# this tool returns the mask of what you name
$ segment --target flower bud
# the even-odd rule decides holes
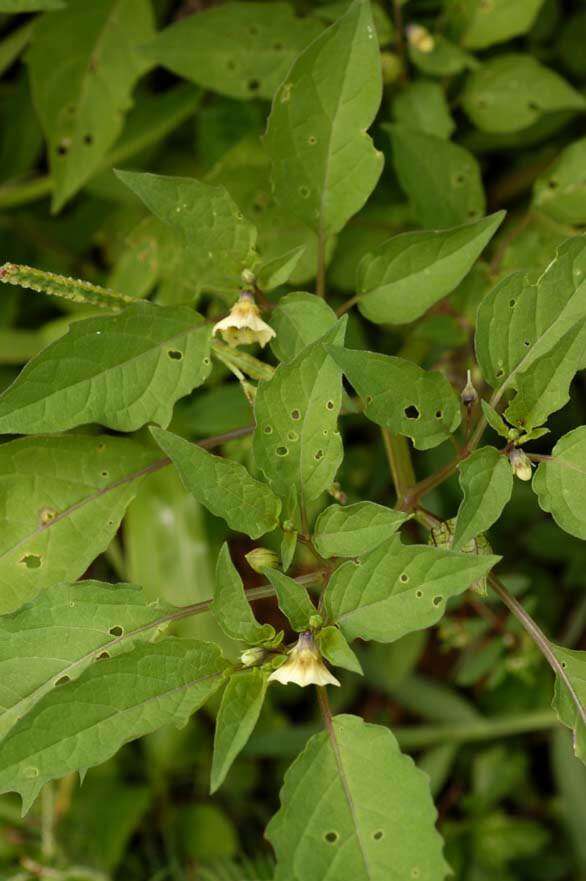
[[[267,655],[267,651],[261,647],[253,647],[243,651],[240,656],[240,660],[243,666],[248,667],[256,666],[263,662],[263,661]]]
[[[279,667],[270,674],[269,681],[277,681],[285,685],[292,682],[302,687],[313,684],[323,686],[329,684],[339,686],[339,682],[327,668],[323,662],[311,631],[307,631],[300,634],[297,644],[290,651],[287,660]]]
[[[478,401],[478,394],[472,382],[471,371],[467,369],[467,381],[461,393],[461,401],[466,407],[470,407]]]
[[[244,269],[241,274],[241,279],[242,283],[245,288],[254,288],[256,282],[256,278],[253,272],[249,269]]]
[[[509,453],[509,459],[514,475],[518,477],[520,480],[527,481],[531,480],[532,474],[532,464],[530,460],[523,450],[514,447]]]
[[[406,31],[409,44],[411,47],[425,54],[431,53],[435,47],[435,41],[433,37],[425,27],[417,24],[412,24],[407,26]]]
[[[264,547],[257,547],[244,556],[252,570],[260,574],[268,568],[277,568],[279,559],[276,553]]]

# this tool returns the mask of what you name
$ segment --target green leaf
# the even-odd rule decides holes
[[[497,563],[500,558],[492,555],[478,556],[416,545],[404,546],[397,536],[391,542],[376,549],[360,562],[348,561],[338,568],[330,579],[324,600],[329,622],[338,623],[348,640],[360,638],[382,642],[393,642],[408,633],[428,627],[438,622],[445,612],[447,599],[461,593]]]
[[[295,556],[298,540],[298,532],[295,530],[288,529],[290,530],[284,530],[281,542],[280,550],[282,571],[287,572],[291,565]]]
[[[372,252],[365,254],[359,266],[357,284],[359,310],[366,318],[376,323],[404,324],[413,321],[421,316],[433,305],[453,291],[466,275],[503,220],[505,212],[499,212],[484,219],[449,230],[407,232],[389,239]]]
[[[545,0],[516,0],[512,3],[508,0],[493,0],[489,3],[478,0],[468,0],[464,3],[454,3],[448,6],[448,21],[460,31],[460,43],[468,49],[482,49],[524,34],[530,30]]]
[[[243,269],[251,267],[255,260],[256,229],[244,216],[223,186],[212,186],[193,178],[165,176],[117,170],[117,175],[144,203],[153,214],[168,225],[177,233],[185,251],[185,259],[189,261],[191,271],[199,280],[199,289],[210,289],[224,293],[236,293],[241,284],[240,277]]]
[[[211,609],[222,630],[232,639],[239,640],[252,644],[257,644],[269,641],[275,637],[275,629],[270,624],[259,624],[246,597],[242,581],[231,559],[228,544],[224,543],[218,556],[216,571],[216,584],[214,598]]]
[[[453,543],[453,550],[462,550],[465,545],[487,530],[498,520],[512,493],[513,487],[513,473],[508,459],[493,447],[487,446],[475,451],[459,465],[459,478],[463,496],[458,512]]]
[[[499,413],[485,400],[480,401],[483,414],[489,426],[500,436],[506,439],[509,439],[509,429]]]
[[[522,273],[514,273],[497,284],[481,303],[478,312],[475,346],[479,365],[487,382],[497,390],[498,401],[508,389],[517,388],[517,377],[524,374],[526,384],[531,381],[530,368],[538,361],[538,372],[543,372],[544,359],[565,338],[554,358],[563,354],[563,347],[571,340],[567,335],[586,318],[586,237],[578,236],[564,242],[558,249],[555,258],[536,281]],[[575,354],[570,346],[569,355]]]
[[[410,43],[408,48],[410,61],[421,71],[431,76],[443,77],[453,75],[469,69],[475,69],[479,65],[474,57],[441,35],[433,35],[434,46],[430,51],[422,51]]]
[[[408,518],[406,514],[369,501],[365,501],[346,506],[334,504],[325,509],[316,520],[313,539],[316,550],[323,558],[338,557],[356,557],[367,553],[392,537]]]
[[[461,420],[461,408],[459,399],[445,377],[439,373],[426,371],[417,365],[401,358],[370,352],[337,348],[330,348],[332,355],[365,404],[364,414],[374,422],[388,428],[394,433],[410,437],[417,449],[429,449],[443,442],[455,431]]]
[[[61,581],[73,581],[82,575],[94,559],[107,548],[117,531],[124,512],[135,494],[141,478],[156,463],[156,454],[132,440],[106,436],[85,436],[68,435],[59,437],[24,438],[0,445],[0,479],[2,487],[2,515],[0,522],[0,613],[11,612],[43,590]]]
[[[580,426],[562,437],[553,448],[550,459],[540,463],[533,480],[533,489],[537,493],[540,507],[545,511],[551,514],[558,525],[567,532],[586,541],[586,506],[584,501],[586,497],[586,427]]]
[[[288,282],[295,271],[306,250],[306,245],[301,245],[291,249],[283,254],[263,262],[259,269],[256,272],[257,280],[257,284],[261,291],[270,291],[283,285]]]
[[[432,135],[414,131],[404,126],[384,124],[383,129],[390,133],[393,151],[393,160],[400,184],[412,203],[419,223],[426,228],[448,228],[481,218],[485,213],[485,199],[478,162],[472,154],[463,147]]]
[[[442,840],[435,828],[436,812],[430,795],[428,778],[416,768],[412,760],[402,754],[392,733],[386,728],[366,723],[353,715],[335,716],[327,731],[313,736],[287,772],[281,794],[281,807],[268,826],[266,834],[277,855],[276,881],[346,881],[387,881],[391,878],[443,881],[450,871],[442,855]]]
[[[564,668],[569,684],[563,682],[560,677],[556,676],[554,697],[552,705],[556,712],[560,721],[574,732],[574,750],[577,756],[586,764],[586,652],[573,650],[551,644],[551,649]]]
[[[215,515],[223,518],[231,529],[245,533],[252,538],[257,538],[275,529],[279,521],[281,502],[267,485],[253,478],[244,465],[236,461],[211,454],[200,447],[170,432],[151,427],[152,435],[161,448],[171,459],[178,470],[186,490]]]
[[[428,545],[445,550],[453,550],[457,518],[451,518],[431,528]],[[458,549],[461,554],[484,555],[492,555],[492,549],[485,535],[480,533],[469,541],[462,543]],[[470,585],[469,589],[484,597],[488,594],[487,578],[482,576]]]
[[[330,342],[343,343],[346,323],[343,318],[323,337],[306,348],[293,360],[278,367],[272,379],[259,385],[255,403],[256,430],[254,435],[253,448],[256,462],[275,492],[283,499],[288,499],[293,487],[304,503],[310,502],[331,485],[343,457],[342,442],[336,426],[342,398],[341,371],[326,349]]]
[[[311,17],[299,18],[288,3],[274,2],[270,6],[257,2],[228,3],[184,18],[164,30],[145,50],[146,57],[166,67],[179,76],[190,80],[205,88],[239,99],[265,98],[270,100],[296,57],[305,46],[322,32],[321,24]]]
[[[274,354],[280,361],[291,361],[297,357],[303,349],[320,338],[336,324],[336,314],[324,300],[310,293],[294,292],[281,298],[277,307],[271,315],[270,323],[277,335],[270,344]]]
[[[368,0],[355,0],[346,13],[320,36],[297,58],[275,96],[269,120],[265,143],[273,164],[273,181],[277,201],[323,237],[327,237],[339,231],[362,206],[374,188],[382,171],[384,157],[374,147],[366,132],[378,110],[382,93],[380,54]]]
[[[279,607],[288,620],[295,631],[300,632],[308,629],[311,617],[317,613],[317,609],[312,602],[305,587],[286,575],[274,569],[267,569],[264,573],[275,589],[277,595]]]
[[[586,137],[572,143],[563,150],[553,165],[548,168],[545,174],[538,178],[534,185],[533,204],[536,208],[563,224],[578,225],[586,225],[586,178],[583,171],[586,166]]]
[[[327,626],[320,630],[317,635],[317,641],[321,653],[332,665],[341,667],[357,674],[363,675],[362,667],[357,657],[348,644],[344,636],[338,627],[332,626]]]
[[[448,140],[456,127],[451,115],[444,91],[438,83],[426,80],[416,80],[405,87],[395,98],[392,105],[393,116],[397,123],[411,129],[436,136]]]
[[[487,132],[502,133],[516,132],[526,128],[538,121],[541,116],[550,112],[565,110],[583,110],[585,106],[583,97],[555,72],[542,65],[531,55],[511,53],[490,59],[471,75],[467,82],[461,99],[463,108],[473,123],[480,129]]]
[[[154,23],[150,3],[146,0],[104,0],[89,7],[86,0],[70,0],[64,10],[45,15],[36,25],[33,44],[28,56],[34,102],[48,142],[49,159],[54,186],[53,207],[57,211],[75,194],[100,166],[102,160],[121,132],[126,111],[130,108],[132,92],[136,82],[148,67],[138,49],[153,35]]]
[[[113,654],[130,647],[135,640],[152,639],[157,622],[164,618],[165,608],[157,603],[147,605],[141,589],[127,584],[105,584],[95,581],[83,581],[77,585],[60,584],[47,590],[34,601],[12,614],[0,617],[0,738],[43,697],[54,688],[75,679],[100,656]]]
[[[225,689],[216,722],[213,757],[211,775],[210,792],[214,793],[222,784],[235,759],[246,744],[256,725],[265,699],[268,681],[268,674],[260,669],[253,669],[249,671],[236,673],[231,676]]]
[[[55,688],[42,698],[28,714],[14,726],[2,743],[0,754],[0,792],[15,791],[20,793],[26,812],[45,783],[78,770],[84,770],[107,760],[125,743],[172,723],[180,727],[218,689],[229,666],[214,644],[170,637],[158,643],[139,646],[129,653],[95,662],[77,681]]]
[[[76,426],[96,422],[120,431],[133,431],[150,421],[166,426],[171,419],[174,403],[205,381],[211,369],[209,354],[211,328],[188,307],[162,307],[140,302],[113,316],[93,318],[73,323],[68,333],[50,345],[26,366],[14,383],[0,397],[0,433],[26,434],[63,431]]]

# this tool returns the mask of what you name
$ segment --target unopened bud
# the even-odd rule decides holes
[[[409,44],[411,47],[423,53],[427,54],[433,51],[435,47],[435,42],[433,37],[425,27],[417,24],[412,24],[407,26],[406,31]]]
[[[244,269],[241,274],[241,280],[243,285],[247,288],[254,288],[256,280],[255,274],[249,269]]]
[[[259,574],[268,568],[276,568],[278,564],[278,557],[276,553],[266,548],[261,547],[257,547],[245,555],[245,558],[252,569]]]
[[[240,659],[243,666],[248,667],[256,666],[263,662],[267,655],[267,651],[261,647],[254,647],[247,649],[241,654]]]
[[[471,371],[467,369],[467,382],[461,393],[461,401],[466,407],[470,407],[478,401],[478,394],[472,382]]]
[[[520,480],[527,481],[531,480],[532,474],[532,465],[530,460],[523,450],[514,447],[509,453],[509,459],[514,475],[518,477]]]

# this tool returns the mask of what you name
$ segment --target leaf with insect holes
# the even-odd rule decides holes
[[[353,557],[365,554],[392,537],[407,519],[409,515],[369,501],[365,501],[346,506],[335,504],[331,505],[321,512],[315,523],[313,541],[316,549],[323,558],[338,557]]]
[[[413,321],[425,313],[428,309],[455,289],[469,271],[504,219],[505,213],[499,212],[484,219],[449,230],[425,231],[403,233],[386,241],[373,252],[365,254],[359,265],[357,284],[357,301],[360,312],[368,319],[376,323],[404,324]]]
[[[277,335],[270,343],[271,348],[276,357],[282,361],[291,361],[306,347],[320,338],[336,324],[336,316],[333,310],[324,300],[312,294],[301,292],[295,292],[286,295],[280,299],[278,305],[271,314],[270,323]]]
[[[573,650],[550,644],[555,656],[564,668],[570,684],[571,692],[567,684],[562,681],[560,677],[556,675],[554,698],[552,704],[561,722],[574,732],[574,750],[577,756],[586,764],[586,652]]]
[[[63,581],[73,581],[81,576],[96,557],[108,547],[147,469],[161,457],[157,453],[130,439],[107,436],[66,435],[54,437],[24,438],[0,445],[0,481],[2,500],[0,520],[0,613],[11,612],[46,588]]]
[[[393,642],[408,633],[428,627],[438,622],[445,612],[447,599],[460,594],[495,565],[501,557],[491,555],[478,556],[417,545],[404,546],[398,536],[389,543],[380,546],[359,562],[347,561],[333,573],[324,596],[324,606],[329,621],[338,624],[349,641],[358,638],[383,642]]]
[[[533,379],[532,368],[544,379],[548,378],[548,358],[550,378],[557,372],[559,379],[548,392],[547,409],[563,399],[567,389],[567,373],[575,363],[579,367],[581,342],[579,328],[586,318],[586,236],[577,236],[560,244],[555,258],[536,281],[519,271],[504,278],[482,300],[478,312],[475,344],[478,361],[485,379],[496,391],[498,400],[510,389],[517,389],[519,378],[523,376],[524,396],[528,396]],[[514,398],[510,408],[514,417],[517,406]],[[524,416],[519,407],[517,416]],[[578,330],[578,336],[573,342],[573,336]],[[539,405],[539,400],[534,399],[534,404]]]
[[[533,204],[537,209],[563,224],[575,225],[586,225],[586,177],[583,172],[586,165],[586,136],[568,145],[560,154],[557,159],[535,183],[533,195]]]
[[[298,56],[275,95],[264,142],[272,161],[274,190],[278,203],[326,238],[338,232],[363,205],[374,188],[382,171],[383,155],[377,151],[366,133],[378,110],[382,95],[380,53],[368,0],[354,0],[344,15],[318,37]]]
[[[367,723],[353,715],[337,715],[333,719],[327,730],[312,737],[286,773],[280,797],[280,809],[270,822],[266,834],[277,855],[276,881],[380,881],[395,879],[418,879],[422,881],[444,881],[450,870],[442,855],[442,840],[435,827],[436,813],[430,793],[428,777],[414,765],[413,760],[401,753],[395,737],[388,728]],[[311,833],[307,834],[309,813]]]
[[[146,57],[170,70],[182,78],[191,80],[204,88],[238,99],[264,98],[270,100],[296,57],[324,29],[316,19],[309,17],[299,18],[288,3],[274,2],[269,5],[257,2],[229,2],[217,7],[206,9],[176,22],[164,30],[144,50]]]
[[[551,453],[551,459],[540,463],[534,477],[532,486],[538,497],[540,508],[551,514],[558,525],[567,532],[586,541],[586,427],[580,426],[562,437],[556,444]]]
[[[11,730],[2,743],[0,754],[0,792],[19,792],[26,812],[46,782],[104,762],[126,743],[170,724],[181,726],[220,686],[229,667],[216,645],[193,640],[169,637],[157,643],[137,646],[132,652],[96,662],[75,681],[55,688],[44,696]]]
[[[139,49],[154,33],[153,14],[148,0],[103,0],[88,5],[87,0],[69,0],[65,9],[47,14],[36,23],[33,43],[27,57],[34,101],[47,140],[52,179],[54,183],[53,208],[58,211],[100,167],[106,153],[121,133],[125,115],[131,105],[132,92],[137,81],[150,66]]]
[[[140,588],[126,584],[107,584],[94,581],[83,581],[77,584],[60,584],[50,588],[33,601],[12,614],[0,617],[0,738],[4,737],[19,719],[28,713],[35,704],[56,686],[61,686],[79,677],[96,658],[109,656],[130,649],[137,640],[150,640],[162,625],[161,621],[171,610],[158,603],[147,604]]]
[[[166,426],[171,419],[174,403],[205,381],[211,369],[210,352],[211,329],[190,307],[166,307],[140,302],[115,315],[88,319],[73,323],[68,333],[51,344],[26,366],[16,380],[0,397],[0,433],[16,433],[27,434],[64,431],[73,427],[95,422],[120,431],[133,431],[150,421]]]
[[[311,617],[317,613],[317,609],[312,602],[305,587],[283,573],[273,569],[266,569],[263,574],[267,577],[275,589],[279,607],[288,620],[295,631],[300,632],[308,629]]]
[[[215,515],[223,518],[231,529],[245,533],[252,538],[257,538],[275,529],[278,525],[281,503],[269,487],[252,477],[245,466],[236,461],[211,454],[202,448],[170,432],[151,427],[151,432],[156,442],[169,457],[178,470],[185,488],[203,505]]]
[[[509,53],[488,60],[468,78],[461,100],[463,108],[473,123],[483,131],[500,134],[520,131],[536,123],[544,114],[564,110],[584,110],[586,106],[584,98],[557,73],[541,64],[529,54]]]
[[[199,278],[199,290],[211,289],[224,295],[236,293],[241,285],[241,274],[244,269],[252,267],[255,262],[256,229],[244,216],[225,188],[204,183],[194,178],[176,177],[126,171],[116,171],[118,178],[141,199],[151,212],[175,231],[185,251],[185,258],[190,263],[190,273]]]
[[[391,138],[394,164],[401,187],[409,198],[415,210],[416,218],[423,228],[445,229],[479,219],[485,214],[485,200],[479,165],[475,157],[464,147],[430,134],[415,131],[405,126],[384,124],[382,128],[389,133]]]
[[[343,343],[347,320],[341,319],[327,334],[301,351],[295,359],[279,366],[270,380],[259,385],[255,402],[256,430],[252,441],[256,463],[275,492],[284,500],[289,499],[292,487],[305,502],[310,502],[330,486],[343,457],[342,441],[336,426],[342,398],[341,371],[327,350],[330,343]]]
[[[210,790],[212,794],[221,786],[233,763],[247,742],[255,727],[265,699],[268,682],[268,673],[259,669],[234,673],[228,681],[216,720]]]
[[[242,580],[231,559],[228,543],[224,543],[218,556],[216,571],[216,581],[215,592],[211,610],[218,623],[227,636],[251,644],[259,644],[270,641],[275,637],[275,630],[271,625],[258,623],[247,599]]]
[[[459,465],[459,478],[463,496],[458,512],[454,537],[452,546],[454,550],[460,550],[480,534],[486,531],[498,520],[512,493],[513,487],[513,472],[507,457],[501,454],[493,447],[487,446],[475,451]]]
[[[364,414],[377,424],[389,428],[392,432],[410,437],[417,449],[429,449],[443,442],[455,431],[461,420],[461,408],[459,399],[447,380],[440,373],[424,370],[412,362],[396,357],[371,352],[330,347],[329,351],[365,403]]]

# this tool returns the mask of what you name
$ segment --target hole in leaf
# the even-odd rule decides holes
[[[497,378],[502,378],[504,375],[504,370],[502,367],[497,370],[496,375]]]
[[[374,399],[372,395],[367,395],[366,398],[366,403],[370,405],[371,404],[372,404]]]
[[[301,417],[301,413],[299,409],[293,409],[290,414],[292,419],[296,421],[298,421]]]
[[[317,139],[314,135],[310,135],[307,140],[308,144],[311,146],[315,145],[317,143]]]
[[[94,140],[92,133],[88,133],[84,135],[83,140],[84,144],[89,146],[93,144]]]
[[[556,189],[559,185],[557,180],[556,180],[552,178],[548,181],[548,187],[551,189]]]
[[[406,583],[409,581],[409,577],[407,573],[401,573],[399,579],[401,583]]]
[[[531,344],[529,340],[524,340],[524,343],[525,347],[530,347]]]
[[[289,452],[288,448],[285,446],[280,446],[276,448],[276,455],[283,457],[287,456]]]
[[[293,431],[289,431],[287,435],[288,439],[291,441],[296,441],[300,438],[299,437],[297,433]]]
[[[318,449],[314,455],[314,459],[318,461],[322,459],[324,455],[324,451],[322,449]]]
[[[209,357],[204,357],[203,362],[204,365],[206,366],[210,365],[211,362]]]
[[[421,875],[421,872],[419,867],[418,866],[414,866],[411,871],[411,878],[414,879],[419,879]]]
[[[435,416],[436,419],[442,419],[443,417],[443,412],[441,409],[436,411]]]
[[[116,625],[109,629],[109,634],[115,637],[119,637],[123,635],[124,631],[123,627]]]
[[[472,209],[468,210],[467,215],[470,219],[474,219],[478,217],[479,216],[479,212],[475,209]]]
[[[54,684],[56,688],[57,687],[64,685],[70,682],[71,680],[69,676],[65,675],[56,680]]]
[[[326,404],[326,408],[331,411],[334,409],[334,403],[332,400],[328,400]]]
[[[422,598],[423,596],[423,591],[419,590],[417,590],[415,594],[416,598]]]
[[[98,444],[96,449],[98,453],[99,452],[103,452],[106,448],[106,444],[102,442]]]
[[[452,181],[455,186],[460,186],[464,183],[465,179],[465,176],[461,173],[457,173],[452,179]]]
[[[173,360],[182,360],[183,356],[182,352],[178,350],[169,350],[167,354],[168,354],[169,358]]]
[[[271,425],[267,424],[268,425],[265,425],[263,430],[265,434],[269,435],[273,433],[273,429]]]
[[[40,520],[42,525],[46,525],[55,519],[57,512],[53,509],[47,507],[42,509],[40,513]]]
[[[23,772],[23,776],[28,779],[32,779],[36,778],[39,774],[39,769],[35,767],[26,767]]]
[[[105,659],[110,659],[110,655],[108,651],[104,651],[102,652],[96,656],[96,661],[107,660]]]
[[[373,833],[373,838],[376,842],[377,841],[381,840],[384,836],[384,834],[383,830],[378,830]]]
[[[104,479],[105,478],[109,477],[109,471],[105,470],[104,469],[101,473],[101,475]]]
[[[250,79],[248,82],[248,88],[250,92],[257,92],[259,89],[261,84],[259,80],[257,79]]]
[[[308,198],[310,194],[310,189],[306,186],[303,185],[299,187],[299,193],[302,198]]]
[[[273,49],[277,51],[279,51],[283,49],[284,48],[284,44],[282,42],[276,41],[273,45]]]
[[[42,559],[40,555],[34,554],[27,554],[20,559],[20,563],[24,564],[27,569],[36,569],[40,568],[42,563]]]
[[[443,596],[437,596],[433,598],[433,602],[434,606],[439,606],[443,601]]]
[[[329,432],[327,428],[324,428],[322,432],[323,436],[326,437],[329,435]]]
[[[420,418],[420,413],[418,409],[415,405],[408,405],[404,410],[404,416],[408,419],[416,420]]]
[[[515,298],[511,299],[509,303],[509,307],[512,309],[514,308],[516,304],[516,300],[514,299]]]
[[[330,831],[324,834],[324,840],[330,844],[334,844],[338,841],[339,837],[338,832],[334,831]]]
[[[66,138],[61,141],[57,147],[57,153],[59,156],[63,156],[67,155],[71,142],[70,138]]]

